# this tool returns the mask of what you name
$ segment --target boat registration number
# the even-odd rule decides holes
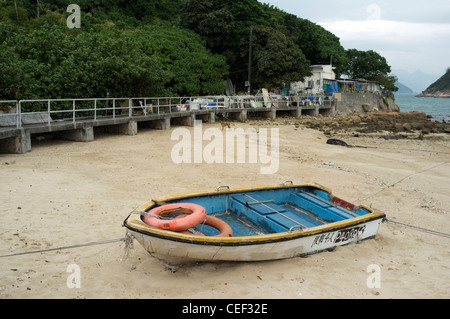
[[[361,225],[363,226],[359,226],[341,230],[336,232],[328,233],[321,234],[316,236],[315,237],[311,246],[311,247],[322,244],[333,243],[341,243],[360,237],[361,239],[363,234],[365,229],[366,229],[366,225]]]

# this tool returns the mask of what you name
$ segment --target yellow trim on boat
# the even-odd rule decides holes
[[[295,237],[312,235],[323,232],[330,231],[358,224],[375,219],[385,217],[384,213],[373,208],[362,205],[360,206],[371,212],[365,215],[356,217],[349,219],[305,229],[296,230],[289,232],[249,236],[229,237],[196,236],[155,228],[144,223],[141,219],[141,213],[146,211],[155,205],[155,201],[160,202],[179,200],[187,198],[203,196],[260,190],[268,189],[287,188],[311,186],[325,191],[331,194],[331,190],[314,182],[310,182],[299,184],[284,184],[247,187],[228,189],[221,189],[210,191],[202,191],[176,194],[166,196],[152,200],[141,205],[126,219],[126,224],[132,228],[141,231],[169,238],[187,240],[193,242],[201,242],[230,244],[235,243],[268,242],[281,239],[287,239]]]
[[[295,184],[291,184],[287,185],[283,184],[268,185],[258,186],[244,187],[229,189],[221,189],[217,190],[201,191],[181,193],[177,194],[164,196],[165,197],[155,198],[154,200],[161,202],[177,200],[194,197],[201,196],[205,196],[221,194],[241,192],[262,190],[269,189],[290,188],[297,187],[315,187],[325,191],[331,193],[330,189],[314,182],[305,182],[307,183]],[[140,210],[146,210],[154,205],[154,201],[152,200],[146,203],[145,203],[138,208]]]

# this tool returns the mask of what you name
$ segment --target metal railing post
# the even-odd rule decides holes
[[[21,127],[21,101],[18,101],[17,106],[17,111],[16,109],[17,114],[16,119],[16,127],[19,128]]]
[[[75,116],[76,118],[75,114],[75,110],[76,108],[75,103],[76,103],[74,99],[73,102],[73,122],[75,122]]]
[[[113,99],[113,119],[115,119],[115,103],[116,99],[114,97]]]
[[[131,117],[132,117],[132,98],[129,98],[129,102],[128,104],[129,110],[128,114],[129,112],[128,116]]]
[[[51,112],[51,108],[50,104],[51,104],[50,100],[48,100],[48,111],[47,109],[48,113],[48,123],[46,124],[50,125]]]

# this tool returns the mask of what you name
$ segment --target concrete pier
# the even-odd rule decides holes
[[[15,154],[22,154],[31,151],[31,136],[30,131],[25,129],[21,129],[16,132],[14,136],[6,137],[0,140],[0,153]]]
[[[247,119],[247,110],[243,110],[237,109],[237,111],[230,112],[229,114],[229,118],[232,120],[240,121],[241,122],[245,122]]]
[[[253,116],[271,119],[276,119],[277,114],[292,116],[298,118],[304,115],[318,116],[319,114],[333,115],[335,107],[314,105],[312,106],[298,106],[271,108],[219,108],[172,112],[174,111],[145,114],[132,114],[128,113],[112,116],[96,117],[92,119],[84,119],[60,120],[54,121],[50,117],[40,123],[28,124],[22,122],[21,127],[5,126],[0,128],[0,153],[8,153],[21,154],[31,151],[31,135],[50,133],[56,138],[79,142],[89,142],[94,140],[95,129],[100,128],[106,132],[117,134],[134,135],[138,134],[139,128],[169,130],[173,126],[194,126],[195,120],[201,120],[208,123],[215,123],[217,114],[221,114],[230,120],[242,122],[247,121],[250,112]]]
[[[72,130],[60,131],[56,132],[55,134],[55,138],[62,139],[79,142],[89,142],[94,140],[94,131],[93,126],[88,126],[81,128]]]

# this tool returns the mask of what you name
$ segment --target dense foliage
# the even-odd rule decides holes
[[[361,51],[354,49],[348,49],[347,54],[348,61],[347,68],[343,71],[352,78],[360,78],[373,79],[377,76],[387,74],[391,72],[391,68],[387,63],[386,59],[373,50],[365,51]]]
[[[434,93],[442,91],[450,91],[450,68],[447,68],[446,73],[428,87],[425,91],[427,93]]]
[[[355,49],[350,49],[346,51],[348,61],[346,65],[342,68],[342,72],[354,79],[362,78],[368,80],[376,81],[383,85],[386,90],[392,92],[398,91],[398,88],[394,85],[397,80],[397,76],[387,75],[391,72],[391,68],[384,57],[372,50],[366,51],[362,51]]]
[[[81,97],[131,96],[196,95],[223,93],[225,89],[224,80],[230,78],[240,91],[245,89],[244,83],[248,78],[250,47],[251,51],[251,78],[252,88],[281,86],[290,82],[299,81],[310,74],[310,64],[328,64],[332,60],[338,74],[350,71],[357,75],[349,66],[357,68],[351,57],[340,44],[339,38],[316,24],[254,0],[79,0],[75,2],[81,7],[81,28],[69,29],[65,22],[70,14],[65,10],[72,0],[0,0],[0,99],[70,98]],[[386,69],[381,69],[381,73],[369,76],[386,76]]]

